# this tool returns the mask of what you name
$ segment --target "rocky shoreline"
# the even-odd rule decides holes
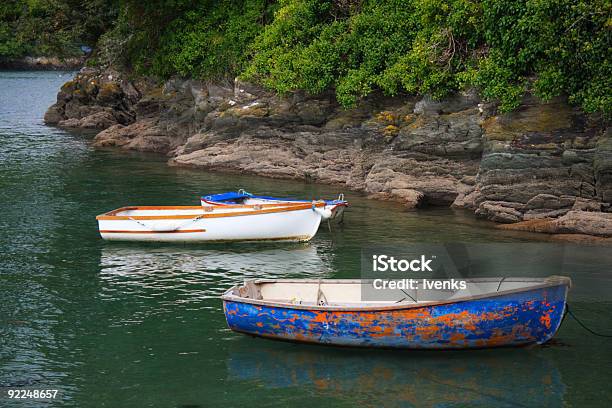
[[[369,97],[354,109],[341,109],[331,94],[314,97],[300,93],[279,96],[247,83],[211,84],[193,80],[170,80],[161,86],[146,80],[130,81],[117,71],[86,68],[61,88],[56,102],[45,114],[45,123],[66,128],[99,130],[93,145],[167,154],[171,165],[250,173],[270,177],[296,179],[338,185],[351,190],[365,192],[372,198],[398,201],[410,208],[431,205],[464,208],[474,212],[476,216],[503,224],[503,228],[558,234],[559,239],[585,240],[585,236],[608,241],[612,236],[612,131],[602,119],[585,114],[561,100],[544,103],[527,97],[518,110],[509,114],[497,114],[495,105],[482,102],[475,92],[461,94],[440,102],[407,96],[391,98],[380,96]]]
[[[13,59],[0,59],[0,69],[9,70],[41,70],[58,71],[77,70],[81,68],[85,61],[85,57],[71,57],[67,58],[51,57],[23,57],[25,58]]]

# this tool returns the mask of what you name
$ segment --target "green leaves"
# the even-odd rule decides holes
[[[352,106],[361,98],[379,88],[392,96],[399,92],[428,93],[436,97],[442,97],[457,89],[461,81],[468,77],[462,71],[470,67],[469,45],[478,46],[480,40],[478,23],[481,3],[467,0],[456,0],[450,3],[442,0],[398,1],[364,1],[339,18],[332,13],[331,1],[289,1],[284,2],[275,19],[253,42],[253,57],[243,75],[246,79],[256,80],[278,91],[301,89],[316,93],[328,88],[335,88],[337,99],[345,106]],[[331,10],[328,14],[321,14],[321,10]]]
[[[341,105],[351,106],[372,92],[426,94],[438,99],[462,89],[476,87],[486,99],[497,101],[502,112],[516,108],[526,92],[545,100],[564,95],[587,111],[612,115],[612,6],[609,0],[192,0],[96,0],[85,2],[74,0],[7,0],[0,5],[0,57],[13,57],[41,53],[67,54],[78,51],[79,42],[93,43],[104,32],[99,44],[98,61],[122,62],[140,73],[164,78],[177,75],[211,80],[239,75],[281,93],[304,90],[314,95],[332,89]]]
[[[500,100],[502,110],[510,110],[517,106],[524,92],[528,91],[545,100],[564,95],[588,112],[602,112],[607,115],[612,114],[612,105],[610,101],[612,72],[610,68],[610,50],[612,45],[611,28],[607,26],[612,10],[611,2],[604,0],[582,1],[568,0],[535,0],[515,2],[504,0],[485,0],[483,4],[485,27],[485,39],[490,49],[489,55],[481,62],[476,81],[487,98]]]
[[[131,60],[140,62],[137,68],[141,73],[152,74],[165,78],[176,74],[186,77],[194,77],[211,80],[235,76],[244,69],[247,58],[247,48],[255,36],[262,31],[262,23],[270,12],[270,5],[264,0],[233,1],[229,0],[216,2],[210,1],[195,2],[194,4],[180,0],[178,7],[166,9],[164,14],[156,16],[155,26],[146,25],[139,30],[149,33],[143,37],[135,36],[131,44],[134,51]],[[137,18],[138,12],[150,17],[153,12],[139,2],[134,2],[130,17]],[[148,31],[158,30],[155,34]],[[172,0],[159,0],[163,2]]]
[[[82,55],[79,46],[83,44],[93,46],[100,35],[110,28],[112,22],[116,19],[118,9],[114,0],[73,1],[69,0],[4,0],[0,5],[0,57],[19,58],[27,55],[32,56],[55,56],[62,57]]]
[[[337,98],[344,106],[351,106],[378,87],[382,79],[380,75],[408,50],[413,38],[414,17],[410,5],[400,1],[375,2],[371,1],[336,2],[320,0],[299,1],[289,0],[283,2],[274,19],[254,41],[250,48],[252,57],[243,75],[245,79],[258,81],[279,92],[302,89],[315,94],[328,89],[335,89]],[[394,84],[386,84],[389,89]]]
[[[378,88],[390,96],[402,92],[425,94],[441,98],[462,88],[477,87],[485,98],[499,102],[501,111],[509,111],[516,108],[527,91],[545,100],[564,94],[588,111],[612,112],[610,101],[612,75],[610,61],[612,23],[610,5],[608,0],[581,1],[571,0],[417,0],[403,1],[385,0],[357,2],[339,17],[333,10],[341,2],[284,0],[273,21],[254,40],[250,47],[252,54],[243,76],[281,92],[299,89],[317,93],[329,88],[335,89],[337,98],[344,106],[350,106]]]

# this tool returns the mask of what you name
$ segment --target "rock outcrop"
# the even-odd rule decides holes
[[[517,111],[510,114],[490,116],[482,122],[484,148],[477,180],[471,200],[466,206],[475,210],[476,214],[501,222],[513,222],[560,217],[573,209],[587,209],[597,211],[609,208],[610,201],[603,198],[609,187],[609,181],[598,184],[597,180],[605,179],[609,173],[609,163],[601,166],[602,170],[599,177],[595,170],[595,157],[604,151],[596,145],[606,139],[601,124],[591,120],[580,112],[559,100],[544,104],[532,100],[524,103]]]
[[[549,218],[528,220],[512,224],[504,225],[498,227],[503,229],[545,233],[554,234],[581,234],[602,237],[612,237],[612,213],[580,211],[571,211],[566,214],[556,219]]]
[[[66,128],[81,129],[95,129],[100,130],[105,129],[115,124],[121,124],[125,125],[133,122],[135,118],[132,107],[141,98],[141,94],[132,82],[121,78],[118,72],[111,71],[103,73],[93,69],[83,68],[74,79],[65,83],[60,90],[57,97],[57,102],[48,109],[44,117],[45,123]]]
[[[453,206],[470,210],[480,217],[533,231],[554,233],[611,236],[612,168],[612,134],[601,119],[588,116],[559,99],[545,104],[528,97],[517,111],[509,114],[497,114],[494,105],[483,103],[475,92],[460,94],[443,101],[403,96],[392,98],[380,96],[369,97],[355,109],[340,108],[331,94],[312,96],[301,93],[279,96],[247,83],[208,84],[192,80],[170,80],[161,87],[148,83],[135,84],[114,73],[85,70],[63,87],[44,119],[49,123],[67,127],[104,129],[94,138],[94,147],[114,147],[167,154],[171,165],[251,173],[269,177],[299,179],[342,185],[349,189],[364,192],[374,198],[399,201],[409,208],[426,205]]]

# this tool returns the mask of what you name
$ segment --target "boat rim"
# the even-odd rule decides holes
[[[427,301],[418,303],[363,306],[336,306],[304,305],[246,298],[234,295],[230,293],[249,282],[257,284],[266,283],[305,283],[316,284],[321,283],[338,284],[342,283],[351,284],[373,281],[373,279],[255,279],[246,281],[241,284],[232,286],[221,295],[221,299],[225,302],[231,302],[244,303],[263,306],[269,306],[286,309],[354,312],[365,311],[389,311],[420,308],[441,305],[460,303],[487,298],[492,298],[539,289],[564,285],[571,289],[571,278],[566,276],[553,275],[544,278],[530,277],[521,278],[517,277],[510,278],[500,277],[460,279],[469,282],[508,282],[520,280],[522,282],[542,282],[541,284],[520,288],[499,291],[492,293],[460,297],[451,300]]]
[[[209,200],[204,197],[200,197],[200,201],[212,206],[223,206],[225,207],[229,206],[236,207],[245,204],[230,204],[224,203],[220,201]],[[286,200],[278,199],[278,203],[274,204],[260,204],[263,205],[278,205],[289,204],[287,205],[310,203],[309,201],[305,200]],[[349,203],[346,201],[341,201],[335,202],[335,200],[328,200],[329,202],[325,200],[316,200],[325,202],[325,206],[342,207],[349,207]],[[257,198],[257,196],[254,197]]]
[[[242,216],[293,211],[315,208],[320,208],[325,207],[324,201],[315,201],[317,202],[297,203],[256,204],[250,205],[234,205],[230,207],[233,209],[238,208],[249,209],[251,211],[214,213],[212,212],[217,207],[222,210],[226,210],[231,206],[223,205],[213,205],[211,210],[206,210],[201,214],[167,215],[141,215],[137,216],[121,215],[116,214],[126,211],[135,210],[202,210],[204,206],[127,206],[118,208],[96,216],[96,220],[155,220],[178,219],[207,218],[212,218]]]

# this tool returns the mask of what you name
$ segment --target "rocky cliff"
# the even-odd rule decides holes
[[[338,106],[332,95],[311,96],[299,93],[280,97],[248,83],[208,84],[192,80],[170,80],[160,87],[145,81],[135,83],[124,78],[118,73],[85,69],[61,88],[56,104],[49,108],[44,121],[64,127],[99,129],[93,145],[162,153],[170,157],[168,164],[251,173],[269,177],[300,179],[343,185],[348,189],[365,192],[373,198],[400,201],[408,207],[431,205],[451,206],[469,209],[478,216],[501,223],[512,223],[511,228],[552,233],[579,233],[607,237],[612,236],[612,133],[601,119],[588,116],[559,99],[545,104],[528,97],[516,112],[498,115],[494,105],[483,103],[476,93],[467,93],[439,102],[425,98],[372,96],[353,109],[345,110]]]

